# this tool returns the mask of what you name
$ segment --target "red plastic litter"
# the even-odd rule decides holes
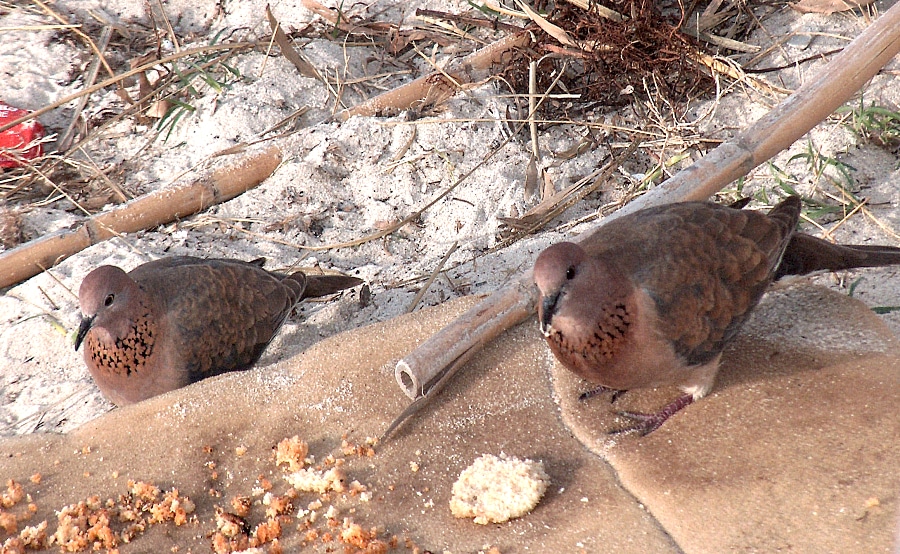
[[[43,145],[37,141],[45,136],[45,129],[35,118],[0,132],[0,168],[10,168],[22,165],[21,160],[29,160],[43,155]],[[0,127],[29,113],[29,112],[9,105],[0,100]],[[30,144],[34,145],[26,149]]]

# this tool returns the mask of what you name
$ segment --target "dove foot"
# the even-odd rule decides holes
[[[610,403],[614,403],[617,399],[627,392],[627,390],[616,389],[600,385],[593,389],[586,391],[579,395],[579,401],[585,401],[596,396],[609,392],[611,392]]]
[[[694,400],[692,395],[686,394],[681,396],[654,414],[647,414],[638,412],[622,411],[615,412],[621,416],[633,420],[633,424],[620,429],[612,430],[608,433],[612,435],[630,432],[638,432],[641,436],[645,436],[657,429],[667,420],[673,415],[685,407],[691,404]]]

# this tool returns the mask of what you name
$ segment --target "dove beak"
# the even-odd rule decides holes
[[[95,316],[87,317],[88,316],[83,316],[77,333],[75,339],[75,350],[78,350],[85,337],[87,333],[91,328],[93,324]]]
[[[552,319],[555,314],[557,302],[561,293],[557,292],[542,298],[539,311],[540,327],[541,332],[545,337],[549,335],[552,327]]]

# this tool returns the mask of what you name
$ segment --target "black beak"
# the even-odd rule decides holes
[[[555,314],[556,306],[560,296],[559,291],[542,299],[539,311],[540,327],[541,331],[546,337],[549,333],[552,319]]]
[[[95,316],[87,317],[88,316],[83,316],[77,333],[75,339],[75,350],[78,350],[86,335],[92,326]]]

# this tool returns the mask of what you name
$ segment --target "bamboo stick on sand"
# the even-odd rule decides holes
[[[35,275],[83,249],[122,233],[134,232],[159,225],[191,215],[210,206],[233,198],[254,187],[271,175],[282,160],[282,151],[276,147],[271,147],[264,151],[242,158],[240,162],[215,170],[209,175],[190,183],[157,191],[90,218],[76,229],[60,231],[0,254],[0,289],[8,287]]]

